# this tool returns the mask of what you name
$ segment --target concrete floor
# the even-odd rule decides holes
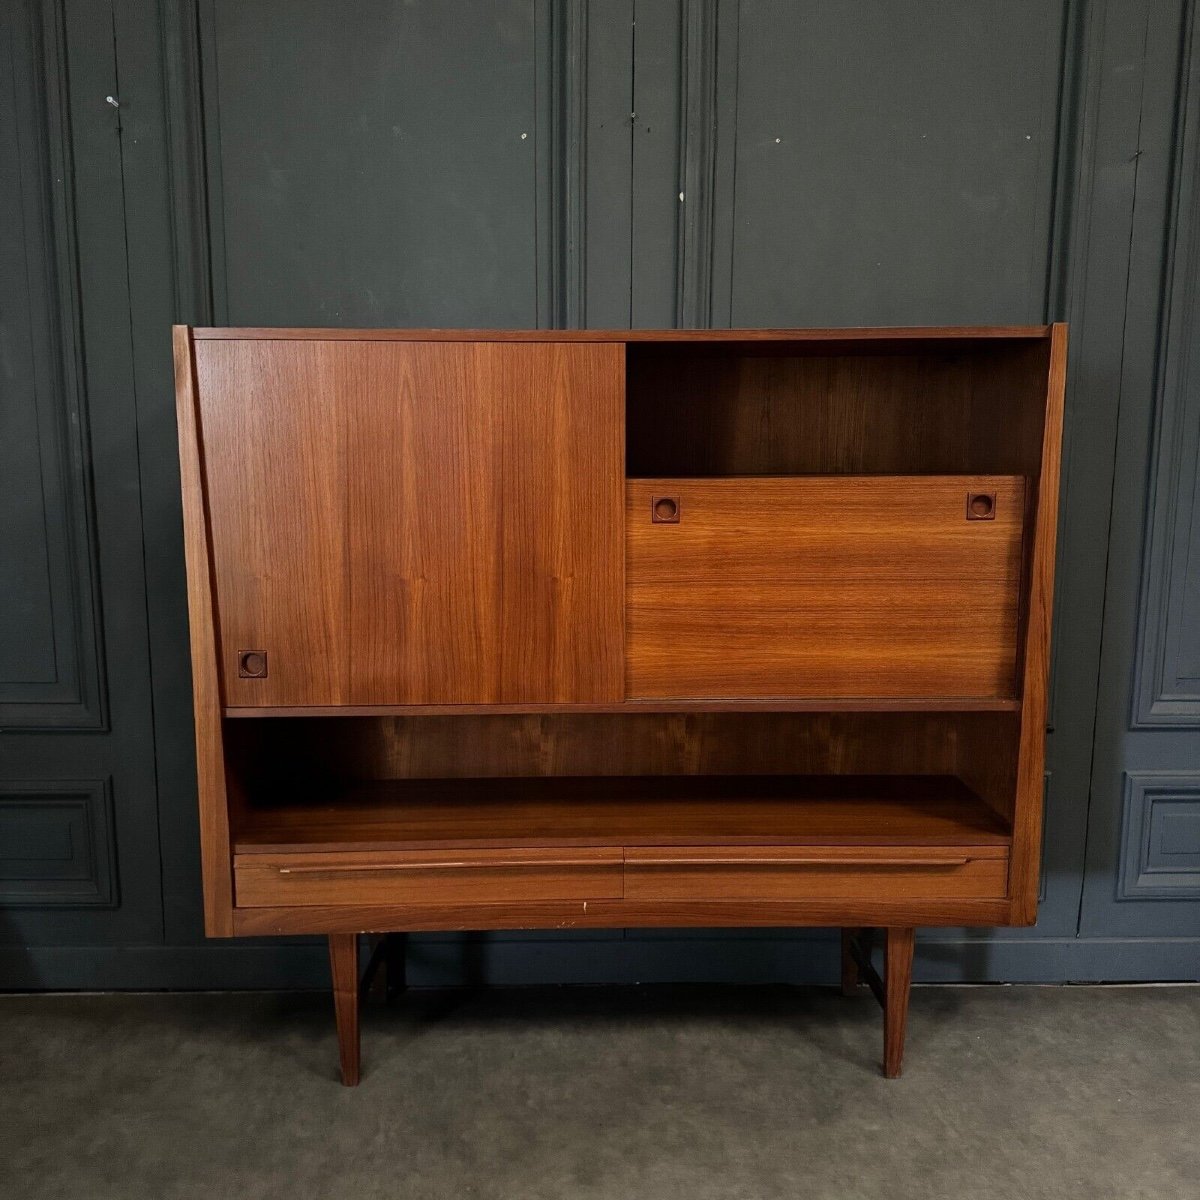
[[[1195,1200],[1200,1196],[1200,988],[919,988],[914,991],[905,1077],[890,1083],[878,1076],[879,1014],[872,1000],[803,989],[657,988],[410,993],[393,1010],[373,1001],[364,1016],[364,1080],[356,1091],[338,1086],[329,998],[312,994],[0,996],[0,1195],[7,1200],[127,1198],[512,1198],[516,1200],[766,1200],[770,1199]]]

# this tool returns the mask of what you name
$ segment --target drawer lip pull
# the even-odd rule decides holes
[[[628,866],[649,866],[655,867],[730,866],[783,867],[808,866],[836,866],[858,868],[866,867],[947,868],[962,867],[975,860],[967,857],[884,858],[860,856],[855,857],[804,856],[767,858],[752,856],[689,857],[638,857],[626,860]]]
[[[545,869],[596,867],[610,868],[619,864],[619,859],[581,858],[513,859],[482,861],[455,859],[415,862],[343,864],[308,864],[277,868],[280,875],[343,872],[422,871],[434,870]]]

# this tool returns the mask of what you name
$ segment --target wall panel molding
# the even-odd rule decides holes
[[[1,21],[7,62],[4,137],[13,141],[3,149],[5,224],[21,229],[21,238],[4,248],[22,261],[9,264],[2,322],[7,364],[5,424],[13,420],[5,439],[8,452],[19,456],[4,471],[16,492],[5,499],[6,577],[0,584],[8,631],[25,642],[11,647],[16,657],[8,677],[0,679],[0,727],[15,729],[92,730],[107,726],[94,528],[94,503],[88,442],[89,412],[85,387],[78,280],[77,232],[62,3],[55,0],[6,6]]]
[[[175,321],[208,326],[214,322],[214,309],[206,152],[201,77],[200,9],[196,0],[160,0],[165,120],[173,245],[172,264],[175,288]]]
[[[1191,935],[1198,927],[1197,900],[1185,876],[1170,881],[1161,869],[1181,860],[1168,852],[1161,862],[1150,854],[1145,838],[1163,849],[1163,838],[1188,841],[1186,809],[1162,799],[1152,773],[1200,771],[1200,741],[1195,700],[1172,689],[1190,652],[1179,623],[1181,592],[1200,586],[1200,561],[1178,545],[1185,532],[1177,514],[1197,503],[1197,462],[1187,462],[1188,424],[1200,420],[1200,406],[1186,394],[1186,361],[1195,340],[1195,277],[1197,115],[1195,100],[1200,91],[1200,52],[1192,0],[1110,1],[1111,10],[1139,28],[1142,44],[1116,43],[1116,70],[1134,60],[1139,67],[1138,123],[1126,155],[1135,174],[1136,192],[1122,294],[1123,322],[1107,359],[1119,352],[1116,379],[1119,408],[1113,475],[1086,863],[1079,929],[1082,935]]]
[[[1155,375],[1154,431],[1148,487],[1139,610],[1139,641],[1134,663],[1132,728],[1139,729],[1166,727],[1200,729],[1200,359],[1200,112],[1200,57],[1195,6],[1191,4],[1183,43],[1184,65],[1180,71],[1175,110],[1180,114],[1172,173],[1171,219],[1166,238],[1159,338]]]
[[[713,274],[718,86],[717,74],[718,0],[683,0],[681,25],[680,76],[680,127],[679,146],[681,213],[678,225],[676,325],[682,328],[707,328],[713,324]],[[736,3],[726,4],[736,22]]]
[[[1200,900],[1200,772],[1147,771],[1126,773],[1121,854],[1117,899],[1122,901],[1161,900]]]
[[[550,325],[557,328],[581,328],[587,325],[587,282],[586,259],[587,198],[588,28],[589,0],[564,0],[550,5],[550,106],[548,130],[552,200],[549,223],[550,261]]]
[[[113,908],[118,904],[116,860],[113,833],[111,779],[70,781],[8,781],[0,783],[0,903],[8,907],[60,908]]]

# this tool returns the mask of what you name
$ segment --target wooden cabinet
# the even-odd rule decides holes
[[[804,331],[502,332],[177,329],[175,342],[196,716],[206,923],[211,935],[329,934],[345,1082],[357,1080],[357,935],[386,936],[377,957],[396,966],[395,936],[411,930],[828,924],[843,929],[843,985],[869,982],[886,1007],[884,1072],[899,1074],[915,925],[1030,924],[1036,914],[1050,626],[1066,329],[1052,328]],[[870,961],[870,929],[884,930],[886,968]]]

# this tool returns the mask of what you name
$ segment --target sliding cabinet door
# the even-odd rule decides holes
[[[603,702],[622,698],[623,588],[623,346],[616,345],[199,338],[194,344],[225,702],[230,706]]]

